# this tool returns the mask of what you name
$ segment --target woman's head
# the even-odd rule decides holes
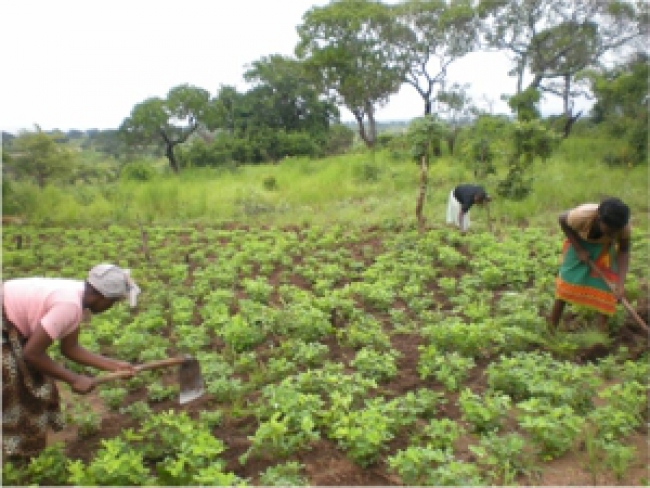
[[[479,190],[475,195],[475,203],[483,204],[488,202],[491,201],[491,197],[484,191],[486,190]]]
[[[130,276],[130,270],[125,270],[117,266],[110,264],[100,264],[91,269],[86,280],[86,286],[84,296],[84,307],[89,309],[94,313],[100,313],[109,309],[117,302],[128,297],[132,308],[137,304],[137,296],[140,292],[140,290]]]
[[[605,227],[604,232],[616,232],[621,230],[628,224],[630,216],[630,208],[618,198],[613,197],[605,199],[601,202],[598,208],[598,214],[599,220]]]

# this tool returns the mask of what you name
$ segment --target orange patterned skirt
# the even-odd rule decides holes
[[[603,279],[586,264],[580,261],[570,241],[566,240],[563,245],[561,263],[559,274],[556,280],[556,298],[575,304],[587,307],[607,315],[613,315],[616,308],[616,298]],[[586,242],[580,244],[589,252],[590,258],[600,269],[610,282],[615,282],[619,279],[611,265],[615,262],[613,246]]]

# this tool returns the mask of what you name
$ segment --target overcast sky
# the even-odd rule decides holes
[[[221,84],[234,85],[241,91],[248,89],[241,78],[248,64],[270,54],[292,55],[298,39],[296,31],[304,13],[312,6],[329,4],[329,0],[74,0],[14,0],[4,2],[0,10],[3,20],[0,30],[0,40],[3,47],[0,83],[0,129],[12,132],[38,124],[43,129],[102,129],[117,128],[135,105],[152,96],[164,97],[171,87],[186,83],[206,89],[214,96]],[[504,53],[471,54],[451,66],[448,79],[470,84],[469,92],[483,108],[489,109],[488,99],[495,112],[507,113],[507,108],[500,98],[501,93],[514,93],[516,80],[507,76],[509,62]],[[423,101],[411,86],[405,85],[377,115],[378,121],[409,120],[423,114]],[[544,113],[560,112],[559,100],[544,104]],[[350,112],[342,108],[342,120],[353,120]]]

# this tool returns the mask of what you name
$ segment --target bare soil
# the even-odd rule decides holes
[[[648,443],[647,430],[642,430],[629,437],[628,442],[636,448],[637,457],[622,479],[616,479],[612,473],[604,472],[594,476],[588,468],[584,446],[578,446],[571,452],[551,462],[540,463],[541,473],[533,477],[521,477],[515,481],[520,485],[543,486],[639,485],[648,483]],[[365,469],[349,460],[333,441],[321,439],[308,450],[302,450],[291,458],[304,465],[309,484],[315,486],[397,486],[403,484],[399,477],[391,473],[383,460]],[[79,438],[76,426],[70,426],[49,436],[49,444],[59,441],[65,442],[67,455],[71,458],[89,461],[100,446],[101,439],[114,437],[128,427],[137,427],[131,417],[108,410],[103,404],[96,391],[82,398],[72,395],[66,385],[61,387],[64,401],[85,403],[102,416],[101,431],[87,438]],[[235,418],[226,416],[222,424],[213,433],[226,444],[227,449],[223,456],[227,463],[227,470],[249,480],[249,484],[258,484],[260,474],[267,468],[277,463],[277,459],[251,458],[243,467],[237,459],[251,446],[247,436],[253,435],[257,426],[254,416]],[[440,391],[445,390],[432,379],[422,380],[417,372],[419,335],[391,333],[392,346],[401,353],[398,376],[382,386],[382,391],[395,396],[422,387]],[[639,355],[648,349],[648,338],[641,334],[632,318],[628,317],[619,335],[610,347],[581,352],[581,361],[589,361],[607,355],[621,345],[627,345],[632,355]],[[186,411],[195,419],[202,410],[221,409],[221,405],[207,395],[182,407],[175,401],[149,402],[155,412],[171,410]],[[466,384],[476,392],[484,391],[486,387],[485,369],[489,363],[485,361],[478,361]],[[340,346],[334,340],[325,342],[330,348],[329,360],[343,362],[346,366],[354,356],[354,350]],[[349,250],[354,258],[367,263],[367,248],[378,251],[382,243],[372,236],[365,242],[359,243]],[[458,395],[446,393],[447,403],[441,407],[439,415],[463,423],[456,401]],[[474,439],[467,436],[458,442],[456,455],[462,459],[472,461],[472,454],[467,447]],[[389,447],[392,454],[409,443],[405,434],[392,440]],[[128,395],[127,404],[141,400],[148,401],[145,388]],[[431,288],[443,310],[452,307],[439,290]],[[648,304],[639,302],[638,313],[648,321]],[[296,286],[310,287],[302,277],[294,275],[291,282]],[[271,283],[283,270],[277,269],[269,278]],[[334,315],[332,319],[333,326],[344,326]],[[381,312],[365,307],[376,316],[381,318]],[[450,270],[450,276],[460,274],[462,270]],[[394,306],[403,308],[404,304],[397,301]],[[215,343],[213,348],[219,348],[221,344]],[[263,355],[264,351],[258,350],[258,355]],[[384,326],[389,327],[387,318]]]
[[[589,471],[587,454],[582,446],[558,459],[542,464],[543,471],[533,478],[521,477],[516,482],[521,485],[534,486],[636,486],[647,483],[650,478],[648,464],[649,454],[647,429],[629,436],[628,442],[636,448],[637,457],[622,479],[616,479],[612,473],[605,472],[594,475]],[[394,486],[403,485],[398,476],[390,473],[383,462],[365,469],[355,464],[329,439],[321,439],[308,451],[301,451],[294,458],[305,466],[305,473],[311,486]],[[72,425],[59,432],[51,432],[48,438],[48,445],[61,440],[65,442],[67,455],[71,458],[89,461],[100,446],[101,439],[115,437],[128,427],[138,427],[129,416],[108,411],[96,391],[82,398],[72,395],[66,385],[60,388],[66,402],[83,401],[102,416],[101,430],[88,438],[79,438],[76,426]],[[244,467],[237,460],[250,446],[249,436],[254,434],[257,420],[252,417],[239,418],[226,418],[223,424],[214,430],[214,434],[226,444],[227,450],[223,456],[227,463],[227,469],[255,484],[261,472],[275,464],[278,460],[259,458],[251,458]],[[425,386],[438,391],[444,390],[431,380],[421,380],[416,372],[418,339],[405,335],[396,335],[392,346],[403,353],[399,363],[400,369],[397,377],[382,388],[398,395]],[[206,396],[182,407],[174,401],[150,402],[153,411],[184,410],[196,419],[202,410],[218,409],[220,405]],[[440,407],[440,417],[454,420],[462,423],[460,411],[455,401],[458,395],[447,393],[447,403]],[[467,384],[473,391],[480,392],[485,390],[486,386],[484,371],[488,364],[486,360],[473,370]],[[473,462],[473,455],[466,447],[475,440],[469,437],[458,440],[456,455],[461,459]],[[407,447],[408,439],[405,435],[392,440],[390,447],[391,452]],[[332,348],[334,352],[332,359],[345,361],[353,355],[342,348]],[[147,401],[146,389],[129,395],[126,404],[141,400]],[[639,340],[639,336],[628,331],[628,335]]]

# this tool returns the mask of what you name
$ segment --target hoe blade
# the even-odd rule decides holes
[[[199,362],[196,359],[188,357],[184,362],[180,364],[179,371],[179,380],[180,392],[179,403],[182,405],[192,401],[202,396],[205,391],[203,378],[201,374]]]

